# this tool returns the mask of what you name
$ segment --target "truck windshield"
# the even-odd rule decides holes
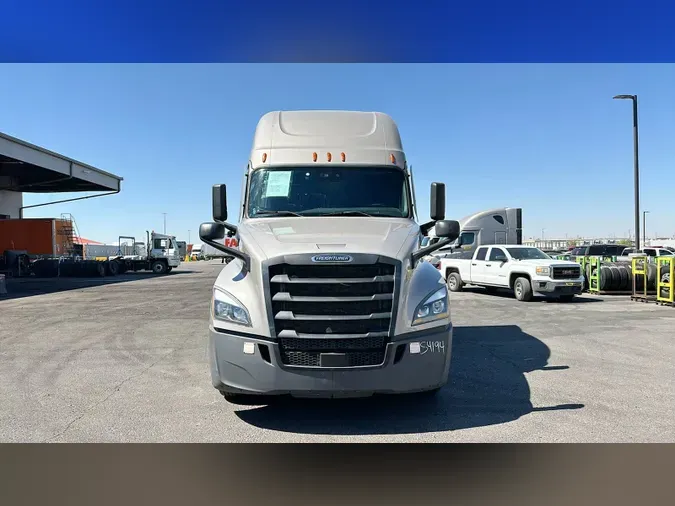
[[[293,216],[351,216],[410,217],[409,196],[405,173],[399,169],[386,167],[342,167],[338,168],[326,167],[285,167],[273,169],[258,169],[251,174],[248,199],[248,216],[252,218],[258,217]]]
[[[513,259],[519,260],[548,259],[552,258],[538,248],[507,248],[507,250]]]

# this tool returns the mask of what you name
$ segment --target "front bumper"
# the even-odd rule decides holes
[[[383,365],[354,368],[303,368],[289,367],[282,364],[278,344],[267,338],[210,329],[209,351],[213,387],[221,391],[233,393],[269,395],[292,395],[298,397],[352,397],[367,396],[378,393],[387,394],[419,392],[443,386],[448,379],[452,342],[452,325],[443,328],[409,334],[394,342],[388,343]],[[400,345],[405,351],[396,353]]]
[[[533,292],[543,295],[547,295],[554,296],[563,295],[582,294],[584,287],[584,278],[578,278],[580,279],[564,280],[536,279],[532,282]]]

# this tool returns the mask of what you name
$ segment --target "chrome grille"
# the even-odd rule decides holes
[[[397,266],[392,262],[379,259],[373,263],[317,265],[290,263],[273,264],[268,267],[268,292],[271,303],[272,332],[278,339],[282,363],[289,366],[302,367],[322,367],[322,354],[341,354],[341,367],[377,366],[383,363],[390,334],[395,310]]]

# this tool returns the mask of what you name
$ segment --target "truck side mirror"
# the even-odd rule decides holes
[[[443,238],[452,241],[458,238],[460,234],[460,225],[458,221],[454,220],[441,220],[436,222],[435,227],[435,233],[437,237]]]
[[[443,183],[435,182],[431,184],[430,207],[430,218],[435,221],[442,220],[445,218],[445,184]]]
[[[200,239],[203,241],[216,241],[224,238],[225,234],[225,226],[220,223],[207,223],[209,222],[200,224],[199,233]]]
[[[212,197],[213,219],[217,222],[223,222],[227,220],[227,209],[226,184],[220,184],[218,185],[214,185],[212,191]]]

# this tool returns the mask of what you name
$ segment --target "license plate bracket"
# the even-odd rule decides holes
[[[349,367],[349,362],[348,357],[346,353],[320,353],[320,367]]]

